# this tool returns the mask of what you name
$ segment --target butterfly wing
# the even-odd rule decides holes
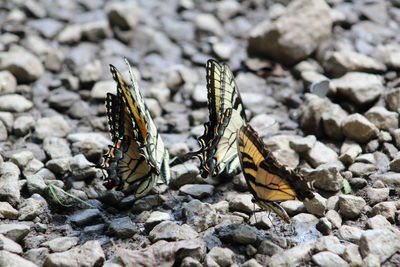
[[[239,131],[237,140],[239,156],[243,172],[250,191],[253,195],[256,201],[265,209],[273,210],[287,222],[289,217],[284,210],[277,202],[288,200],[294,200],[298,199],[303,200],[314,196],[304,179],[296,172],[291,170],[284,166],[279,164],[273,155],[265,147],[264,143],[254,130],[250,125],[245,125]]]
[[[206,75],[207,83],[209,118],[209,122],[205,123],[205,127],[204,134],[198,138],[201,149],[196,152],[190,153],[190,155],[196,156],[200,159],[201,163],[200,167],[202,176],[205,177],[209,175],[216,176],[225,171],[228,174],[232,174],[239,167],[239,162],[237,158],[236,139],[236,132],[246,121],[244,109],[234,78],[233,74],[227,65],[221,64],[214,60],[209,60],[206,65],[207,77]]]

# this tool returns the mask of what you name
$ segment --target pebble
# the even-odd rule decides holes
[[[181,186],[179,190],[180,193],[192,196],[192,197],[199,198],[199,199],[211,196],[214,191],[214,187],[215,188],[213,185],[199,184],[186,184],[182,186]]]
[[[390,190],[389,188],[367,188],[365,192],[366,192],[367,199],[370,200],[367,202],[371,205],[373,205],[381,202],[386,200],[389,196]]]
[[[220,22],[211,14],[202,13],[204,14],[200,14],[195,17],[194,23],[198,31],[205,33],[210,35],[221,36],[224,34],[223,28]]]
[[[57,137],[46,137],[43,141],[43,148],[47,155],[52,159],[68,157],[71,157],[71,152],[69,144],[65,139]]]
[[[8,267],[18,266],[31,267],[35,267],[39,266],[35,264],[13,253],[3,250],[1,251],[0,252],[0,260],[1,266]]]
[[[163,221],[168,221],[172,219],[170,214],[166,212],[154,211],[153,211],[146,220],[145,222],[145,226],[146,230],[150,231],[153,227]]]
[[[336,87],[338,94],[349,100],[353,102],[357,105],[362,105],[370,103],[374,101],[382,94],[384,89],[382,77],[378,75],[359,72],[348,72],[343,76],[339,78],[331,80],[333,86]]]
[[[1,95],[0,98],[0,109],[1,111],[20,112],[24,112],[29,110],[33,107],[33,103],[24,97],[24,96],[16,94],[8,94],[6,95]]]
[[[134,234],[138,232],[138,226],[134,224],[130,218],[130,217],[126,216],[126,217],[117,218],[112,220],[109,225],[108,230],[108,232],[112,235],[123,239],[127,238],[131,238]]]
[[[7,70],[14,75],[18,82],[31,82],[35,81],[40,78],[41,78],[44,73],[44,67],[39,58],[31,53],[24,50],[19,51],[0,52],[0,69]]]
[[[88,241],[82,245],[73,248],[67,251],[49,254],[44,263],[44,266],[74,266],[78,261],[80,265],[89,266],[93,266],[102,265],[105,259],[105,255],[103,250],[98,240],[94,240],[92,241]]]
[[[339,197],[339,212],[342,216],[346,218],[353,219],[359,216],[361,213],[366,204],[365,200],[362,198],[357,196],[349,195],[342,195],[340,196]]]
[[[35,133],[37,137],[41,139],[45,139],[47,137],[64,137],[68,135],[71,130],[71,128],[66,120],[61,116],[56,116],[52,117],[47,117],[39,119],[36,124],[35,129]]]
[[[315,197],[313,199],[305,201],[304,204],[305,207],[308,212],[314,215],[318,216],[322,216],[325,214],[326,206],[327,199],[323,197],[317,193],[314,193]]]
[[[0,95],[12,94],[16,93],[17,82],[15,77],[13,76],[11,72],[7,71],[0,71]]]
[[[272,256],[279,253],[283,253],[284,250],[281,247],[274,243],[269,240],[263,240],[259,246],[257,252],[268,256]]]
[[[179,225],[174,222],[170,221],[163,221],[157,225],[151,230],[149,234],[149,238],[153,243],[159,240],[175,241],[178,240],[187,240],[194,239],[198,237],[198,233],[192,228],[188,224]]]
[[[71,223],[75,224],[79,226],[90,225],[88,224],[93,224],[101,219],[101,212],[97,209],[83,209],[85,210],[80,210],[71,215],[70,218]]]
[[[284,266],[292,266],[299,265],[300,263],[309,261],[311,258],[312,253],[311,252],[314,248],[314,242],[305,242],[303,243],[298,245],[294,247],[284,251],[283,253],[279,253],[272,256],[270,261],[269,266],[273,267]]]
[[[111,141],[102,134],[94,132],[87,132],[85,133],[72,133],[67,136],[67,140],[71,142],[71,143],[82,142],[87,142],[91,141],[96,143],[98,146],[105,147],[109,145],[111,145]]]
[[[366,257],[371,254],[374,254],[378,256],[381,263],[382,263],[390,257],[400,249],[400,241],[397,235],[389,231],[385,230],[366,230],[362,235],[359,242],[360,251],[362,256]]]
[[[35,121],[33,117],[31,116],[21,116],[17,118],[16,118],[13,125],[13,130],[14,134],[21,137],[26,135],[33,129],[35,125]]]
[[[136,3],[132,2],[123,2],[119,3],[110,3],[105,7],[107,14],[107,16],[111,26],[116,26],[123,30],[134,30],[137,25],[139,21],[140,10]]]
[[[332,52],[327,58],[324,62],[325,69],[329,73],[334,77],[339,77],[349,72],[360,72],[381,73],[386,70],[386,66],[373,58],[357,52],[349,50],[342,50],[340,51]]]
[[[30,228],[28,225],[11,223],[12,224],[4,224],[0,225],[0,234],[4,235],[6,237],[16,242],[19,242],[25,238],[30,232]]]
[[[39,266],[43,266],[43,264],[45,260],[49,254],[49,250],[46,248],[40,247],[42,248],[36,248],[27,250],[23,255],[25,259],[26,259],[38,265]]]
[[[203,203],[196,199],[195,199],[187,203],[184,203],[183,208],[183,214],[186,219],[186,223],[193,226],[196,231],[200,232],[204,231],[209,228],[216,225],[218,221],[218,217],[215,209],[211,205],[207,203]]]
[[[0,219],[17,219],[18,215],[18,210],[14,209],[8,202],[0,202]]]
[[[319,266],[324,267],[330,267],[341,266],[346,267],[350,266],[348,263],[339,256],[334,253],[328,251],[324,251],[313,255],[312,257],[312,261]]]
[[[349,242],[358,244],[359,241],[364,231],[356,227],[346,225],[342,225],[338,230],[338,237],[341,239]]]
[[[353,163],[358,155],[361,153],[362,153],[362,149],[360,145],[352,140],[346,139],[343,143],[340,150],[341,156],[340,154],[339,160],[348,165]]]
[[[79,238],[77,237],[59,237],[50,240],[41,244],[41,246],[49,248],[52,252],[61,252],[66,251],[70,249],[78,244]]]
[[[229,205],[229,209],[233,211],[237,211],[242,212],[249,214],[250,214],[255,211],[256,211],[258,206],[252,201],[253,197],[252,195],[248,194],[237,194],[234,198],[230,200]]]
[[[363,143],[367,142],[373,138],[377,136],[378,131],[377,127],[373,124],[366,118],[360,114],[356,113],[348,116],[342,123],[342,127],[344,135],[349,138],[359,143]]]
[[[228,248],[217,247],[213,247],[206,256],[205,260],[205,264],[208,266],[231,266],[234,262],[234,257],[235,255],[233,251]]]
[[[37,194],[33,194],[30,198],[24,200],[18,207],[19,211],[19,215],[18,219],[21,220],[33,220],[38,217],[41,217],[46,216],[48,205],[46,201],[41,195]]]
[[[272,22],[268,20],[262,22],[251,31],[247,49],[250,54],[267,57],[271,57],[279,62],[287,65],[291,65],[305,58],[314,52],[320,42],[331,35],[332,20],[330,14],[330,8],[324,1],[316,0],[297,0],[290,3],[287,7],[285,13],[276,20]],[[320,23],[313,25],[310,29],[309,20],[315,21],[319,21]],[[304,32],[306,26],[310,31]],[[269,44],[267,47],[265,43]]]
[[[219,238],[224,241],[247,245],[248,244],[254,244],[257,240],[257,236],[260,232],[254,227],[250,226],[246,224],[231,224],[222,227],[217,230]]]
[[[0,250],[4,250],[10,252],[18,254],[22,254],[23,250],[21,246],[19,244],[12,240],[0,234]]]
[[[314,181],[313,184],[315,187],[321,189],[334,192],[339,191],[343,186],[343,178],[342,176],[336,167],[324,167],[322,166],[310,172],[307,176],[311,181]]]
[[[270,213],[268,212],[262,211],[264,212],[254,212],[252,216],[250,217],[248,221],[251,226],[254,226],[258,228],[259,229],[270,229],[274,227]]]
[[[10,162],[5,162],[1,164],[0,173],[0,199],[4,200],[13,205],[19,203],[20,199],[20,189],[18,181],[19,180],[20,172],[19,168],[14,164]]]
[[[371,214],[374,215],[381,215],[385,217],[387,219],[392,222],[394,222],[395,218],[396,207],[396,203],[392,201],[388,201],[384,202],[381,202],[372,207]]]
[[[379,129],[386,130],[388,131],[393,129],[397,129],[399,124],[398,113],[396,112],[388,111],[386,108],[382,107],[373,107],[365,113],[365,117],[371,122]]]
[[[313,134],[318,136],[322,135],[322,126],[321,121],[322,115],[327,108],[329,107],[331,102],[329,100],[321,98],[318,95],[306,93],[304,96],[304,103],[300,107],[301,112],[300,123],[302,129],[308,134]]]
[[[196,178],[199,173],[199,170],[197,165],[189,162],[190,163],[179,164],[171,167],[171,185],[177,188],[186,184],[189,184],[194,182]]]
[[[400,109],[400,88],[397,88],[393,89],[386,91],[384,96],[388,109],[392,111],[397,111],[397,113]]]
[[[303,138],[297,139],[290,141],[290,147],[294,150],[299,153],[303,153],[308,151],[312,149],[315,146],[317,138],[313,135],[310,135]]]

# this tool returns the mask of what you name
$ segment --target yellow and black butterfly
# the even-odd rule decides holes
[[[245,112],[233,74],[227,65],[221,64],[214,60],[208,60],[206,67],[206,74],[208,97],[209,121],[204,124],[204,134],[197,139],[201,148],[197,151],[188,153],[186,157],[198,157],[200,160],[200,169],[202,177],[206,177],[210,175],[214,177],[224,172],[228,175],[233,175],[240,166],[239,161],[237,156],[236,139],[237,130],[245,123],[246,119]]]
[[[112,188],[134,194],[136,198],[144,197],[156,184],[162,182],[169,183],[170,178],[169,159],[169,155],[166,149],[147,108],[132,73],[129,63],[128,64],[131,81],[132,93],[130,87],[126,84],[118,70],[112,65],[109,66],[113,77],[117,84],[117,95],[107,93],[106,106],[109,128],[113,145],[109,147],[109,152],[104,156],[103,167],[107,172],[107,178],[105,184],[108,189]]]
[[[290,223],[289,217],[285,210],[279,205],[279,202],[289,200],[304,200],[314,198],[314,194],[307,183],[297,170],[292,170],[283,165],[279,164],[276,159],[266,147],[262,140],[250,125],[245,125],[239,131],[237,138],[239,156],[243,172],[250,191],[253,194],[255,202],[265,210],[272,210],[282,218],[285,222]]]

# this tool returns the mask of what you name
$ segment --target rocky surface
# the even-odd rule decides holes
[[[230,0],[214,1],[173,0],[169,1],[40,1],[3,1],[0,5],[0,201],[0,266],[207,266],[400,266],[400,134],[399,123],[400,101],[400,44],[400,1],[337,1],[309,0],[279,1]],[[139,200],[102,186],[102,171],[95,168],[110,143],[104,104],[106,93],[117,91],[107,65],[112,63],[126,75],[125,57],[131,62],[149,109],[173,159],[198,148],[195,138],[203,133],[203,124],[208,118],[204,64],[211,57],[228,63],[234,72],[250,123],[260,134],[279,162],[299,170],[313,185],[317,193],[312,201],[286,201],[281,204],[292,218],[291,224],[285,224],[275,215],[264,211],[254,204],[242,174],[232,177],[200,178],[197,160],[172,162],[170,185]],[[310,84],[330,78],[326,96],[310,92]]]

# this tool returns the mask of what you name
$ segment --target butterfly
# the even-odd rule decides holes
[[[105,154],[102,167],[107,173],[107,178],[105,181],[106,189],[112,189],[121,190],[127,193],[131,193],[137,198],[143,197],[157,184],[163,182],[168,184],[170,179],[169,159],[169,155],[159,134],[133,76],[131,68],[127,60],[131,82],[131,86],[126,84],[120,72],[111,64],[110,69],[113,78],[117,84],[117,95],[108,93],[106,97],[106,110],[112,143],[114,144],[109,147],[109,151]]]
[[[246,121],[245,111],[233,74],[227,65],[221,64],[214,60],[208,60],[206,67],[206,73],[208,100],[209,121],[204,124],[204,134],[198,138],[198,142],[201,148],[197,151],[188,153],[186,157],[198,157],[200,160],[200,172],[202,177],[205,178],[209,175],[214,177],[224,172],[228,175],[234,174],[240,166],[238,156],[237,158],[236,137],[237,131]]]
[[[311,190],[308,184],[297,170],[293,170],[279,163],[270,151],[268,151],[264,143],[255,131],[250,125],[245,125],[238,131],[237,142],[238,152],[243,173],[250,192],[253,194],[255,202],[264,209],[272,211],[279,215],[285,222],[289,223],[290,219],[287,213],[279,204],[279,202],[289,200],[304,200],[314,198],[314,194]]]

